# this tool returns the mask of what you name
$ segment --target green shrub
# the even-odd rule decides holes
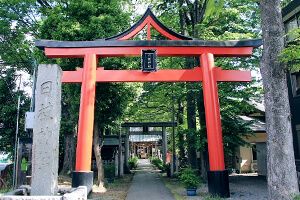
[[[137,157],[133,157],[128,160],[128,164],[130,169],[136,169],[138,165],[138,158]]]
[[[104,165],[104,177],[107,178],[114,178],[115,176],[115,165],[113,164],[106,164],[108,165]]]
[[[185,188],[197,188],[200,184],[200,177],[198,176],[197,175],[194,169],[190,168],[186,168],[182,170],[179,176],[180,181],[184,184]]]
[[[295,195],[297,196],[294,196],[293,200],[300,200],[300,195]]]
[[[179,178],[180,173],[178,172],[174,172],[173,174],[173,178]]]
[[[162,160],[161,160],[157,157],[152,157],[151,162],[154,166],[161,170],[164,170],[165,168],[163,163]]]

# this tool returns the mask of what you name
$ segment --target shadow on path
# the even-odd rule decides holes
[[[158,174],[160,170],[155,170],[147,159],[140,159],[138,162],[138,167],[133,178],[132,184],[130,187],[127,195],[126,200],[175,200],[171,192],[165,186],[160,178]]]

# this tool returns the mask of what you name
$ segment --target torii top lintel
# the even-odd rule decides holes
[[[184,36],[173,31],[168,28],[159,21],[152,12],[149,7],[140,20],[127,30],[117,35],[108,38],[91,41],[65,41],[43,40],[38,40],[34,43],[37,47],[45,50],[45,54],[49,57],[82,57],[88,53],[93,53],[100,57],[114,57],[139,56],[142,49],[157,49],[158,56],[197,56],[208,52],[218,56],[232,57],[241,56],[251,56],[253,48],[258,47],[262,44],[261,39],[239,40],[218,41],[206,40],[199,40]],[[147,40],[129,40],[146,27],[147,25]],[[151,40],[151,28],[156,29],[161,35],[165,36],[168,40]]]

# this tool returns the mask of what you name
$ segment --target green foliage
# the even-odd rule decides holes
[[[191,168],[187,167],[189,168],[184,168],[180,173],[179,177],[180,181],[184,184],[185,188],[189,189],[192,188],[196,188],[201,184],[199,175],[198,177],[195,170]]]
[[[0,135],[1,139],[0,146],[0,152],[12,153],[14,149],[15,137],[16,126],[17,112],[18,96],[20,95],[21,99],[20,109],[19,132],[18,137],[23,137],[26,133],[22,130],[24,130],[24,119],[23,117],[28,108],[28,100],[23,91],[16,91],[16,81],[19,82],[19,76],[17,76],[16,71],[10,68],[6,69],[0,69],[0,103]]]
[[[297,28],[292,30],[287,34],[287,38],[291,39],[292,40],[288,42],[286,47],[284,48],[279,57],[281,62],[285,63],[289,71],[293,72],[297,72],[300,71],[300,28]]]
[[[31,0],[22,1],[20,0],[9,1],[5,0],[1,0],[0,7],[0,34],[1,38],[0,45],[0,52],[1,60],[0,64],[1,68],[4,66],[8,66],[20,70],[24,70],[31,73],[35,62],[34,55],[32,49],[32,42],[30,38],[36,35],[37,22],[36,18],[38,15],[36,12],[39,6],[35,1]]]
[[[107,178],[114,178],[115,176],[115,165],[113,164],[105,164],[107,165],[103,165],[104,169],[104,177]]]
[[[206,196],[202,199],[205,200],[222,200],[222,198],[220,197],[210,196]]]
[[[6,153],[12,153],[14,148],[15,138],[18,96],[20,95],[21,99],[20,112],[19,137],[25,136],[24,127],[24,119],[25,111],[29,111],[29,103],[28,98],[24,92],[25,91],[17,91],[17,78],[19,81],[19,71],[26,72],[32,72],[34,60],[32,52],[31,43],[29,37],[34,34],[33,29],[35,21],[29,17],[29,11],[34,12],[36,4],[32,0],[25,1],[17,0],[11,1],[1,0],[0,7],[0,87],[0,135],[1,139],[0,146],[0,151],[4,151]]]
[[[150,160],[153,165],[158,168],[158,169],[163,171],[165,168],[163,163],[162,160],[157,157],[152,157],[151,160]]]
[[[130,170],[131,169],[136,169],[138,165],[138,157],[134,156],[136,157],[129,158],[128,162]]]
[[[292,0],[281,0],[281,6],[283,7],[287,6],[291,1],[292,3]]]
[[[300,200],[300,195],[298,194],[299,195],[295,195],[293,199],[294,200]]]
[[[224,0],[207,0],[207,5],[205,11],[205,17],[209,17],[213,16],[217,18],[218,18],[218,17],[223,10],[224,4]]]

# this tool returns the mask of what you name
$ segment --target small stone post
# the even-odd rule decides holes
[[[128,160],[130,156],[129,153],[130,155],[129,150],[129,127],[126,127],[125,140],[125,156],[124,160],[125,164],[124,169],[125,173],[130,173],[129,164],[128,165]]]
[[[167,138],[166,131],[166,127],[162,127],[162,159],[164,164],[166,163],[167,151]]]
[[[58,164],[59,146],[59,135],[61,115],[61,81],[62,71],[58,65],[43,64],[38,66],[38,72],[36,88],[35,92],[36,96],[35,105],[35,115],[33,131],[32,174],[31,195],[56,195],[57,191]]]

